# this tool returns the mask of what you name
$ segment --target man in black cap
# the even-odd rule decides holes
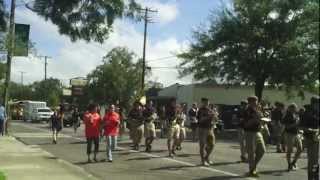
[[[213,162],[209,160],[210,155],[212,152],[214,147],[215,141],[215,136],[213,130],[215,121],[217,121],[218,116],[217,112],[215,112],[209,108],[209,101],[206,97],[201,99],[202,105],[198,112],[198,117],[199,137],[200,153],[202,165],[207,166],[208,166],[213,163]]]
[[[245,112],[244,119],[244,124],[243,122],[245,134],[246,148],[248,155],[249,171],[247,175],[247,176],[252,177],[259,177],[258,173],[257,172],[257,166],[259,162],[262,158],[266,150],[265,145],[265,143],[262,135],[260,131],[261,129],[261,124],[262,112],[259,110],[258,105],[258,98],[255,96],[251,96],[247,98],[248,102],[248,106]]]
[[[304,114],[301,122],[301,126],[304,131],[304,135],[307,148],[308,164],[308,180],[318,180],[319,178],[319,128],[320,124],[319,117],[319,98],[311,98],[311,107],[307,108]]]

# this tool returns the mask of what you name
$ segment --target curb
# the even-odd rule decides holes
[[[100,180],[92,174],[88,172],[83,168],[75,165],[69,162],[59,158],[55,156],[49,152],[42,149],[40,146],[36,145],[32,145],[32,147],[36,147],[40,149],[40,151],[44,152],[44,154],[48,154],[47,155],[56,159],[58,163],[63,164],[77,171],[84,177],[88,178],[88,180]],[[26,146],[30,147],[30,145],[27,145],[23,143],[23,142],[19,140],[19,138],[12,136],[15,140],[25,145]],[[1,179],[1,171],[0,173],[0,180],[7,180],[5,179]]]

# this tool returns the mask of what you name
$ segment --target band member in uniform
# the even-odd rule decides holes
[[[207,166],[214,163],[213,162],[209,160],[211,154],[213,150],[215,142],[214,128],[214,124],[218,117],[218,113],[214,111],[209,108],[209,101],[206,97],[201,99],[202,105],[198,112],[198,123],[199,131],[198,129],[199,135],[199,139],[200,151],[201,161],[202,165]]]
[[[186,130],[184,125],[186,120],[186,115],[183,110],[183,107],[179,105],[177,107],[177,123],[179,126],[179,138],[177,142],[176,149],[177,150],[181,151],[182,149],[182,145],[181,145],[184,140],[185,140],[186,134]]]
[[[144,122],[144,130],[145,140],[146,152],[150,152],[152,148],[152,143],[154,139],[156,136],[156,131],[154,122],[156,117],[156,113],[154,108],[153,106],[153,102],[151,101],[149,101],[145,108],[143,112]]]
[[[284,148],[283,148],[282,144],[283,134],[284,129],[282,124],[282,120],[284,116],[284,104],[283,104],[279,102],[275,102],[275,109],[273,109],[271,113],[272,127],[273,133],[273,137],[276,143],[277,151],[277,153],[282,153]]]
[[[144,124],[143,112],[141,103],[137,101],[136,101],[132,110],[130,111],[128,116],[129,120],[128,122],[130,127],[130,137],[132,138],[133,144],[133,149],[135,150],[139,150],[139,147],[142,139],[144,128],[143,124]]]
[[[188,119],[189,119],[192,132],[192,138],[193,142],[196,142],[197,133],[198,123],[197,115],[198,111],[198,108],[196,103],[193,103],[191,108],[188,113]]]
[[[160,126],[161,130],[160,137],[163,138],[166,136],[167,132],[166,133],[167,128],[166,121],[167,123],[166,119],[165,106],[160,106],[160,108],[158,110],[158,117],[160,121]]]
[[[308,164],[308,180],[318,180],[319,178],[319,129],[320,125],[319,114],[319,98],[312,98],[311,101],[311,106],[307,107],[302,119],[301,126],[303,128],[305,140],[307,148]]]
[[[166,111],[167,127],[167,144],[169,153],[169,157],[173,157],[174,154],[175,156],[175,147],[178,141],[180,132],[179,126],[177,123],[177,108],[176,101],[175,99],[171,99],[170,103],[166,108],[165,113]]]
[[[247,162],[247,154],[245,144],[244,127],[244,117],[245,111],[247,107],[247,103],[248,104],[246,100],[242,100],[240,104],[240,108],[237,112],[237,117],[239,121],[238,134],[240,147],[240,151],[241,155],[240,158],[242,162]]]
[[[283,120],[283,123],[285,127],[286,144],[287,148],[287,157],[288,167],[288,171],[297,169],[296,163],[302,152],[302,140],[299,133],[298,134],[299,118],[298,109],[297,105],[293,103],[294,104],[289,105],[285,116]],[[296,152],[293,160],[291,162],[291,154],[293,151],[294,146],[295,148],[296,146]]]
[[[262,113],[260,109],[258,107],[258,98],[255,96],[250,96],[252,97],[248,97],[248,106],[245,112],[244,121],[244,127],[245,135],[246,147],[248,155],[249,171],[246,176],[254,177],[258,177],[257,166],[266,151],[265,144],[263,137],[260,131],[261,127],[261,121]]]

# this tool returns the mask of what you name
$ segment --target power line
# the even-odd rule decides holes
[[[167,57],[162,57],[150,60],[146,61],[148,62],[152,62],[161,61],[162,60],[175,58],[177,56],[165,56]]]
[[[149,68],[154,69],[184,69],[181,67],[172,67],[174,66],[168,67],[170,66],[166,67],[152,67],[152,66]]]

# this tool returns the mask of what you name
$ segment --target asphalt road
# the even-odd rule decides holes
[[[130,142],[126,136],[123,140],[118,142],[119,148],[114,154],[114,163],[105,162],[106,157],[105,144],[102,140],[100,147],[100,151],[98,158],[100,162],[88,164],[86,154],[86,144],[83,133],[83,127],[80,128],[77,134],[74,133],[72,128],[64,128],[56,146],[52,144],[51,133],[47,124],[36,124],[20,122],[11,122],[13,136],[28,145],[37,146],[59,158],[84,169],[85,171],[102,180],[193,180],[202,180],[253,179],[244,177],[249,165],[239,162],[239,146],[236,142],[228,141],[217,141],[212,158],[214,165],[207,167],[200,166],[200,161],[198,144],[193,142],[188,141],[184,142],[182,151],[177,151],[177,156],[173,159],[168,157],[165,139],[158,139],[153,142],[153,153],[138,152],[130,150]],[[275,147],[269,145],[268,151],[259,165],[260,179],[265,180],[303,180],[307,179],[306,166],[306,155],[304,152],[298,163],[300,169],[289,173],[286,171],[287,167],[285,154],[275,153]]]

